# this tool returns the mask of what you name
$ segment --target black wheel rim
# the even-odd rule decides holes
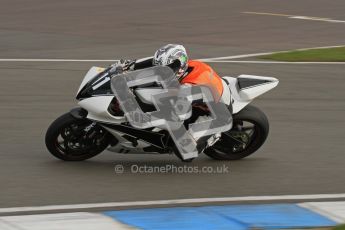
[[[240,154],[247,150],[256,138],[258,131],[258,127],[255,122],[247,120],[243,120],[239,121],[234,121],[232,129],[228,131],[223,133],[219,141],[215,143],[212,147],[217,153],[225,155],[232,154]]]
[[[92,154],[97,152],[101,149],[106,138],[106,133],[103,128],[99,126],[93,122],[86,122],[76,121],[68,124],[61,128],[56,138],[56,142],[55,142],[57,150],[63,155],[67,155],[71,157],[78,157],[87,154]]]

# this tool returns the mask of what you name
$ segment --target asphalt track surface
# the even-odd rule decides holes
[[[345,65],[311,65],[211,63],[221,75],[251,74],[277,77],[281,81],[277,88],[256,100],[253,105],[259,106],[269,117],[271,130],[267,143],[256,153],[247,159],[234,162],[217,162],[203,155],[187,166],[228,166],[231,172],[223,174],[134,174],[127,171],[135,164],[141,165],[162,166],[169,164],[184,166],[175,156],[139,155],[123,155],[107,152],[85,162],[63,162],[51,157],[44,145],[45,130],[55,118],[76,105],[74,97],[81,80],[90,65],[106,65],[110,63],[42,62],[0,62],[0,207],[29,206],[124,201],[212,197],[296,194],[345,193],[345,149],[344,145],[345,103]],[[345,40],[345,24],[303,20],[263,15],[248,15],[241,12],[249,11],[299,15],[345,20],[345,2],[341,0],[325,0],[203,1],[103,1],[80,0],[72,1],[47,1],[39,0],[18,2],[0,0],[0,58],[46,58],[103,59],[133,58],[149,56],[161,45],[171,42],[185,44],[193,58],[204,58],[318,46],[343,45]],[[123,163],[127,172],[120,175],[114,173],[114,166]]]

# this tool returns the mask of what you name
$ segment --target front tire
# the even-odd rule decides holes
[[[74,117],[69,113],[66,113],[58,118],[51,124],[46,133],[45,142],[47,148],[51,154],[59,159],[66,161],[82,161],[93,157],[105,150],[109,143],[109,134],[100,126],[87,119],[78,119]]]
[[[242,110],[238,113],[233,115],[233,125],[232,129],[226,132],[222,133],[221,139],[212,146],[204,151],[206,155],[214,159],[219,160],[237,160],[241,159],[250,155],[256,151],[262,146],[266,139],[268,135],[269,131],[269,125],[268,120],[265,114],[259,109],[253,106],[249,105]]]

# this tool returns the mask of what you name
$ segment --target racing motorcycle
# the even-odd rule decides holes
[[[181,156],[169,132],[159,127],[138,128],[129,122],[112,84],[121,76],[125,77],[129,74],[136,76],[159,74],[166,72],[167,66],[159,66],[124,72],[112,65],[106,68],[96,67],[90,68],[81,83],[76,96],[79,106],[57,118],[49,127],[46,133],[45,140],[46,146],[50,153],[61,160],[70,161],[81,161],[94,157],[107,149],[112,152],[126,154],[174,154],[184,161],[189,161],[195,158]],[[221,133],[216,140],[206,146],[202,151],[208,156],[217,160],[237,160],[248,156],[258,150],[266,140],[269,130],[269,123],[267,117],[260,109],[248,104],[255,98],[277,86],[279,81],[275,78],[249,75],[241,75],[235,78],[227,76],[222,77],[223,90],[220,101],[227,106],[232,116],[232,125],[230,129]],[[157,110],[154,101],[154,95],[165,90],[159,82],[151,82],[128,88],[136,100],[142,111],[147,112]],[[190,105],[193,111],[189,120],[198,116],[207,114],[208,110],[196,103]],[[140,66],[146,59],[128,62],[127,67],[135,65]]]

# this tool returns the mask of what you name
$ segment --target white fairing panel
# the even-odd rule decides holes
[[[238,82],[241,78],[244,79],[250,79],[262,81],[263,83],[258,84],[247,87],[240,89],[240,97],[245,100],[252,100],[258,96],[274,88],[278,85],[279,81],[275,78],[249,75],[241,75],[237,78]]]
[[[111,115],[108,111],[108,108],[114,96],[95,96],[97,97],[92,97],[85,99],[81,100],[78,104],[83,108],[87,110],[88,112],[87,118],[108,123],[121,123],[126,121],[126,118],[123,116],[115,116]]]
[[[229,88],[231,92],[233,111],[234,114],[239,112],[241,110],[247,105],[255,98],[261,95],[277,86],[279,82],[277,78],[267,77],[248,75],[241,75],[237,78],[229,77],[223,77],[229,84]],[[239,87],[238,81],[245,80],[243,79],[249,80],[253,79],[253,82],[257,81],[257,84],[252,84],[247,87]]]
[[[227,105],[230,105],[231,101],[231,93],[229,88],[227,84],[224,80],[222,80],[223,88],[223,92],[221,98],[221,102],[222,102]]]
[[[91,67],[87,73],[82,81],[82,82],[79,87],[77,94],[78,94],[81,89],[94,77],[101,72],[104,71],[104,68],[98,67],[92,66],[94,67]]]

